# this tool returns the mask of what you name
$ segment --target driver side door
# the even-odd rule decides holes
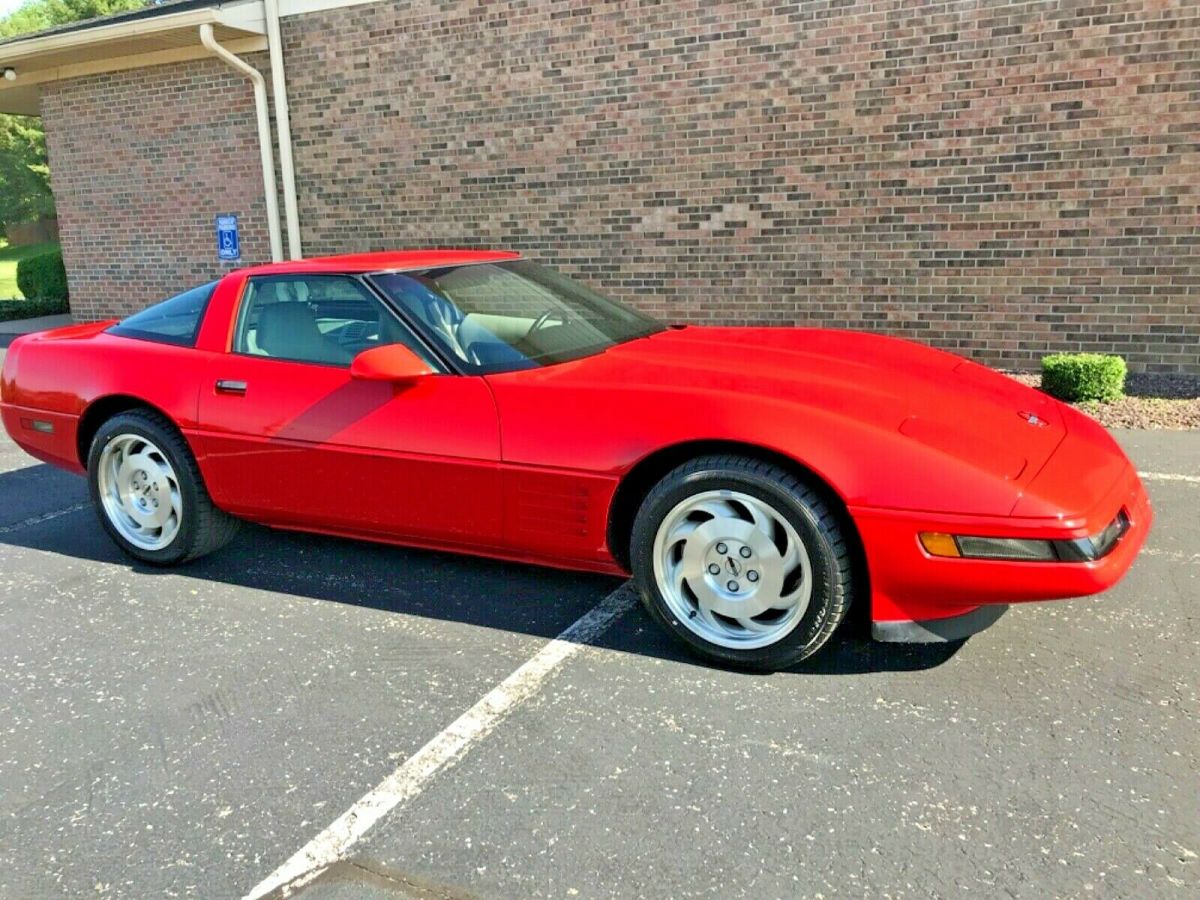
[[[452,374],[428,347],[356,277],[335,275],[288,275],[249,278],[241,301],[228,351],[211,364],[200,392],[199,415],[206,475],[215,501],[229,512],[271,524],[357,535],[395,538],[411,542],[499,546],[501,527],[499,418],[491,392],[482,377]],[[406,385],[351,379],[349,365],[356,352],[394,342],[404,343],[428,362],[435,372]]]

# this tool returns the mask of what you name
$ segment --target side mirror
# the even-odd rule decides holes
[[[429,365],[411,350],[402,344],[391,344],[363,351],[355,356],[351,364],[350,371],[351,378],[371,381],[402,382],[409,382],[434,373]]]

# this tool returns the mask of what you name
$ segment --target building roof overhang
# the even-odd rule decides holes
[[[218,0],[183,0],[144,10],[85,22],[0,43],[0,70],[13,69],[15,79],[0,78],[0,113],[40,115],[40,86],[51,81],[134,68],[204,58],[211,55],[199,40],[200,25],[210,24],[218,41],[236,54],[266,50],[266,30],[262,2],[222,2]]]

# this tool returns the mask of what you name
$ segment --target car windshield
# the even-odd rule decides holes
[[[594,354],[620,343],[661,331],[665,326],[650,317],[608,299],[557,272],[523,260],[467,265],[373,275],[371,281],[393,302],[415,320],[466,372],[493,373],[545,366]]]

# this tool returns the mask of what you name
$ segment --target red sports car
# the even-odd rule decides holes
[[[1112,585],[1127,571],[1151,527],[1151,508],[1133,467],[1106,431],[1086,416],[981,365],[920,345],[870,334],[807,329],[666,326],[511,252],[409,251],[289,262],[237,271],[120,321],[78,325],[18,339],[7,352],[0,395],[4,425],[17,443],[39,459],[87,475],[101,522],[122,550],[147,563],[171,566],[213,551],[232,538],[240,521],[616,574],[632,572],[650,614],[694,650],[712,660],[765,670],[788,666],[822,648],[855,602],[869,603],[874,636],[885,641],[953,640],[985,627],[1011,602],[1089,595]]]

